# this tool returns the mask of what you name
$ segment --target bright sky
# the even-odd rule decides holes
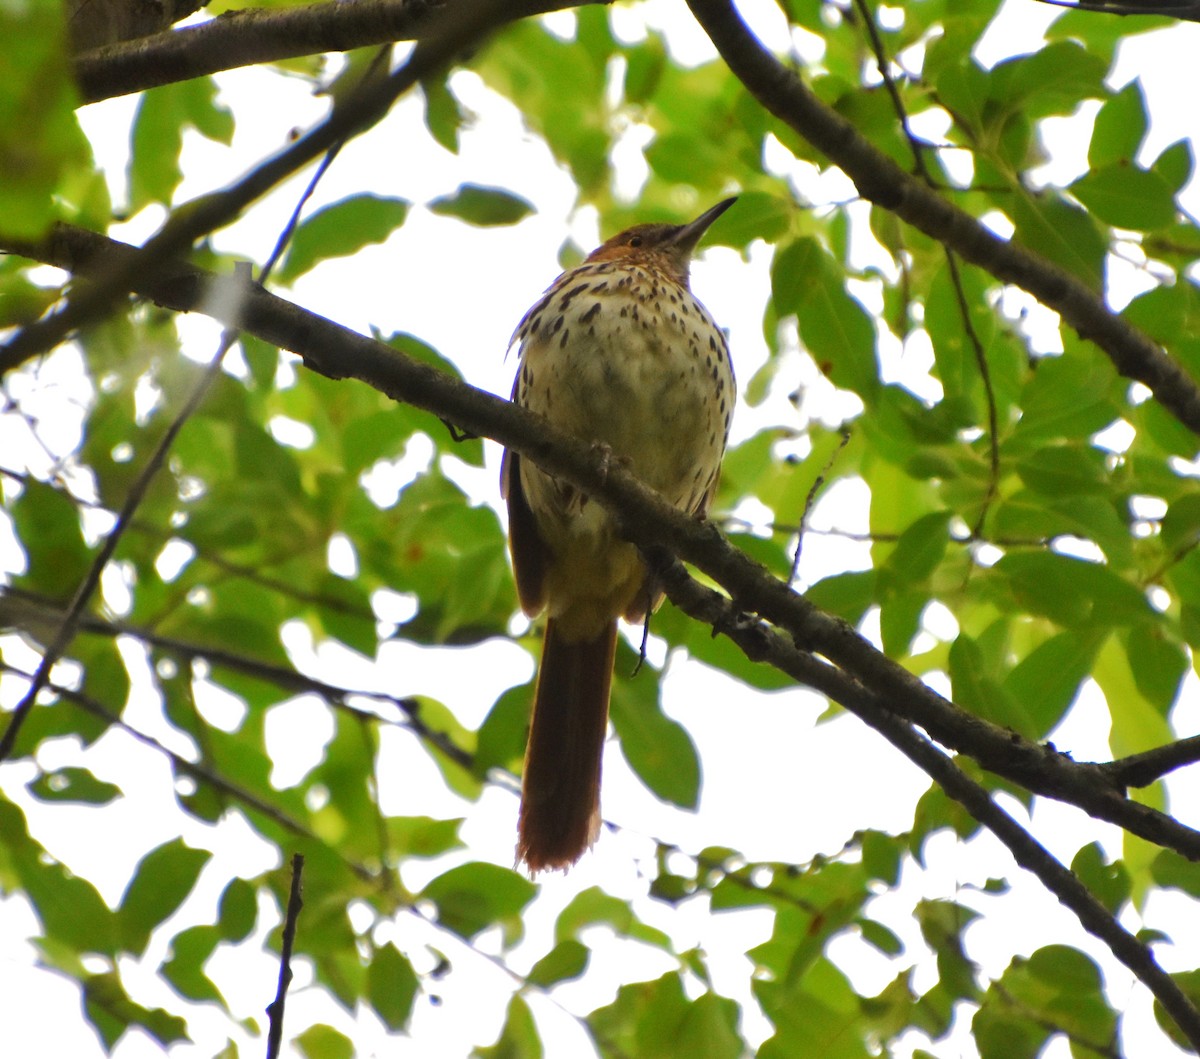
[[[926,778],[852,718],[815,726],[825,704],[806,690],[760,696],[697,664],[673,665],[664,690],[666,710],[686,723],[701,752],[705,778],[701,806],[694,816],[667,808],[644,789],[611,743],[605,760],[604,817],[619,824],[570,875],[543,877],[543,903],[511,965],[523,971],[548,948],[553,917],[576,891],[594,884],[636,900],[640,915],[671,933],[682,949],[698,942],[709,950],[718,990],[747,1004],[745,950],[764,939],[770,919],[755,911],[708,918],[693,904],[669,914],[642,896],[657,837],[691,850],[727,843],[751,858],[803,862],[817,853],[833,854],[854,828],[906,829]],[[389,242],[357,254],[352,271],[322,266],[296,284],[296,302],[358,329],[410,330],[455,360],[471,382],[507,395],[515,360],[502,357],[514,324],[556,273],[556,252],[567,234],[588,249],[600,239],[593,211],[571,217],[574,189],[542,144],[523,131],[517,112],[467,72],[454,75],[455,92],[480,118],[455,157],[430,144],[416,99],[404,99],[379,129],[349,146],[329,172],[310,208],[367,190],[424,202],[467,181],[506,187],[537,203],[540,212],[514,228],[483,231],[417,209]],[[97,831],[95,810],[46,808],[22,791],[35,772],[29,764],[0,765],[0,787],[27,810],[31,827],[68,866],[94,881],[115,905],[143,852],[177,834],[218,854],[177,922],[209,916],[227,871],[251,876],[274,863],[273,854],[235,818],[211,829],[170,810],[169,773],[161,758],[113,732],[85,754],[66,744],[45,750],[43,768],[82,763],[126,791]],[[834,942],[829,952],[862,990],[879,991],[924,947],[908,914],[917,895],[958,900],[989,913],[968,931],[973,954],[990,974],[1054,936],[1100,959],[1115,1003],[1132,1000],[1127,1026],[1151,1021],[1149,997],[1039,886],[1016,871],[999,843],[986,837],[962,846],[943,834],[930,843],[925,871],[910,869],[899,892],[879,899],[873,912],[900,933],[909,951],[897,962],[847,937]],[[411,917],[400,917],[394,938],[423,971],[423,944],[447,951],[457,970],[434,986],[443,1003],[418,1000],[411,1041],[390,1039],[367,1017],[356,1024],[303,988],[309,977],[301,966],[289,1000],[289,1036],[316,1020],[356,1033],[362,1055],[458,1055],[498,1033],[511,984],[493,964]],[[501,690],[529,678],[533,660],[515,645],[494,643],[474,652],[468,679],[453,656],[388,642],[375,664],[335,645],[314,648],[300,628],[288,630],[288,647],[306,670],[344,685],[431,696],[450,704],[464,724],[477,725]],[[0,991],[10,1055],[100,1056],[99,1044],[77,1016],[77,994],[62,978],[33,969],[35,923],[23,899],[0,901]],[[246,69],[218,79],[238,118],[232,149],[188,137],[183,198],[222,186],[325,112],[302,83]],[[497,786],[472,806],[445,792],[431,762],[408,736],[390,731],[384,741],[390,781],[380,793],[387,812],[468,817],[462,831],[473,857],[511,865],[517,799]],[[760,332],[770,256],[759,247],[748,262],[725,248],[707,251],[693,269],[693,289],[729,332],[739,378],[748,380],[766,355]],[[1150,157],[1182,135],[1200,139],[1196,108],[1177,105],[1179,76],[1200,52],[1200,27],[1185,24],[1124,47],[1113,84],[1141,77],[1155,118],[1145,150]],[[581,1014],[608,1001],[621,980],[655,977],[670,967],[665,958],[596,933],[597,952],[586,980],[556,990],[558,1002]],[[274,915],[268,910],[255,937],[210,966],[239,1018],[259,1020],[274,991],[276,966],[259,948]],[[297,699],[278,707],[271,718],[281,781],[296,780],[318,759],[329,730],[323,706]],[[738,408],[734,442],[768,424],[803,425],[783,395],[798,383],[808,390],[807,414],[817,407],[832,421],[854,411],[855,399],[833,394],[820,374],[795,355],[787,387],[760,409]],[[217,238],[221,248],[263,260],[298,196],[307,172]],[[80,112],[120,201],[133,100],[117,99]],[[654,1],[612,12],[619,33],[635,36],[641,21],[669,27],[675,52],[689,62],[708,59],[712,47],[677,5]],[[1035,47],[1056,8],[1011,0],[979,53],[985,62]],[[1100,837],[1118,854],[1119,833],[1057,804],[1039,804],[1035,832],[1067,861],[1090,837]],[[1107,720],[1102,704],[1086,694],[1052,738],[1077,758],[1107,758]],[[1045,179],[1065,183],[1084,169],[1093,106],[1074,120],[1055,122]],[[1169,969],[1200,963],[1200,928],[1191,909],[1165,894],[1150,910],[1180,944],[1159,954]],[[805,542],[803,580],[867,564],[865,548],[814,534]],[[815,528],[866,530],[866,490],[845,486],[826,495],[811,519]],[[545,997],[533,1001],[553,1056],[588,1054],[575,1019]],[[141,1003],[171,1005],[171,993],[153,974],[166,953],[158,941],[140,964],[121,967]],[[188,748],[165,723],[143,674],[127,719],[178,750]],[[11,415],[0,415],[0,444],[6,466],[25,458],[36,472],[46,461]],[[814,204],[853,198],[849,182],[794,166],[797,189]],[[223,1046],[228,1027],[214,1010],[190,1019],[198,1043],[173,1055],[210,1056]],[[497,504],[498,448],[489,445],[487,471],[460,468],[454,475],[473,495]],[[394,493],[429,457],[416,445],[400,465],[371,482],[378,495]],[[890,351],[888,369],[918,391],[928,387],[919,351]],[[182,321],[190,353],[208,359],[218,328],[197,317]],[[621,154],[623,187],[637,197],[640,133],[633,129]],[[454,276],[472,281],[480,302],[470,315],[455,311],[447,292]],[[214,688],[200,703],[213,724],[227,724],[240,707]],[[59,414],[43,431],[55,452],[70,451],[78,429]],[[779,15],[768,0],[741,5],[761,33],[778,32]],[[1195,680],[1175,715],[1181,732],[1200,728]],[[121,1059],[160,1055],[150,1039],[130,1033],[114,1053]],[[1147,281],[1135,268],[1115,264],[1122,303]],[[1011,877],[1015,891],[996,900],[970,890],[1001,874]],[[162,220],[147,210],[117,236],[140,241]],[[452,863],[407,866],[403,882],[415,889]],[[0,570],[20,563],[0,517]],[[771,1033],[750,1003],[744,1021],[752,1042]],[[962,1025],[942,1055],[969,1055],[973,1049]],[[65,370],[48,393],[55,408],[73,374]],[[242,1034],[242,1054],[258,1054],[262,1043]],[[0,701],[11,705],[18,689],[0,683]],[[926,989],[935,971],[926,965],[913,984]],[[485,934],[479,947],[498,953],[498,939]],[[1179,794],[1194,794],[1186,778],[1171,783]],[[1065,1058],[1067,1046],[1056,1042],[1045,1055]],[[855,288],[870,308],[875,292]],[[131,671],[145,664],[129,649]]]

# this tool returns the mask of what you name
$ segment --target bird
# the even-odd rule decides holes
[[[520,350],[512,400],[566,433],[599,446],[609,464],[623,466],[681,510],[704,519],[714,496],[735,402],[735,384],[726,335],[689,289],[689,267],[693,253],[709,226],[737,200],[728,197],[687,224],[641,223],[605,241],[579,265],[561,274],[524,315],[509,342]],[[643,624],[663,597],[634,545],[620,537],[614,516],[574,485],[551,475],[510,449],[505,451],[501,469],[501,491],[507,505],[509,543],[519,603],[529,618],[547,612],[528,735],[518,819],[517,860],[531,872],[569,869],[594,843],[599,834],[601,770],[619,619]]]

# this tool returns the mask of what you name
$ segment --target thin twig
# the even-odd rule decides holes
[[[292,871],[290,891],[282,937],[277,992],[274,1000],[267,1008],[269,1023],[268,1041],[266,1055],[267,1059],[278,1059],[282,1042],[286,993],[292,979],[290,964],[299,916],[303,905],[301,887],[304,858],[302,854],[296,852],[292,858]]]
[[[233,332],[227,332],[218,351],[149,456],[145,465],[133,482],[117,519],[67,607],[66,612],[54,638],[45,651],[25,694],[15,708],[0,739],[0,763],[10,756],[21,728],[33,707],[38,694],[47,685],[51,670],[73,640],[79,621],[98,585],[103,571],[112,557],[123,534],[182,427],[199,406],[234,339]]]
[[[385,79],[361,84],[308,133],[222,191],[187,203],[174,211],[163,227],[143,245],[143,256],[119,271],[95,278],[87,288],[71,296],[60,310],[23,328],[0,348],[0,374],[53,348],[77,328],[100,321],[127,292],[137,286],[139,274],[146,275],[169,257],[186,251],[198,239],[233,221],[247,206],[362,126],[376,123],[400,95],[444,65],[463,48],[504,19],[502,0],[479,0],[470,12],[459,6],[450,14],[439,8],[437,35],[418,45],[405,65]]]
[[[730,0],[687,0],[692,11],[735,76],[768,111],[811,143],[852,179],[862,197],[892,212],[930,237],[948,245],[968,263],[981,267],[1004,283],[1013,283],[1059,314],[1068,325],[1103,350],[1123,376],[1143,382],[1171,415],[1193,432],[1200,433],[1200,385],[1156,343],[1107,306],[1102,296],[1075,276],[1015,242],[998,237],[975,218],[909,174],[877,148],[846,119],[824,103],[753,36]]]
[[[819,492],[825,483],[826,476],[841,453],[849,442],[850,434],[848,430],[843,430],[839,444],[827,459],[820,472],[815,478],[807,493],[796,532],[797,538],[787,584],[792,587],[797,579],[804,539],[807,529],[807,521]]]
[[[161,634],[147,628],[120,621],[107,621],[85,613],[78,621],[78,630],[111,637],[130,636],[147,645],[194,662],[199,659],[215,667],[228,669],[270,683],[291,694],[315,694],[331,706],[361,721],[378,721],[407,729],[465,770],[473,771],[476,761],[470,752],[457,744],[444,732],[429,727],[421,718],[417,699],[373,691],[334,685],[298,671],[215,646],[200,644]],[[51,600],[15,586],[0,587],[0,601],[8,597],[35,611],[28,616],[28,625],[60,624],[63,610]],[[403,719],[385,717],[356,707],[351,699],[364,699],[394,708],[403,715]],[[0,619],[21,618],[20,608],[15,607],[0,611]],[[25,627],[24,623],[16,621],[17,627]]]
[[[989,364],[972,317],[956,255],[949,243],[943,241],[942,245],[964,332],[971,348],[985,393],[988,423],[989,469],[987,489],[972,531],[972,538],[979,538],[992,503],[998,490],[1000,474],[1000,457],[996,400]],[[914,170],[932,191],[936,185],[925,163],[924,152],[927,145],[913,134],[905,105],[891,75],[889,60],[871,12],[865,0],[856,0],[863,24],[867,31],[879,70],[912,153]]]
[[[1176,770],[1200,762],[1200,736],[1193,736],[1143,752],[1112,761],[1101,766],[1120,787],[1143,788]]]

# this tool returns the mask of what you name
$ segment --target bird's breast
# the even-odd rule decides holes
[[[521,363],[516,399],[575,436],[604,443],[642,479],[682,507],[708,483],[698,481],[697,466],[716,468],[723,450],[733,405],[734,383],[724,336],[703,307],[686,288],[647,268],[613,267],[598,262],[568,273],[527,315],[516,336],[521,342]]]

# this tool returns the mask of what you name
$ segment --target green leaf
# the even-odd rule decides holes
[[[123,896],[118,913],[123,944],[131,952],[139,954],[144,951],[153,929],[177,910],[195,885],[201,871],[211,858],[210,852],[187,847],[181,839],[176,839],[153,850],[142,858]]]
[[[1124,164],[1117,164],[1101,169],[1092,169],[1069,187],[1070,192],[1102,221],[1115,226],[1140,231],[1150,231],[1167,227],[1177,218],[1174,190],[1158,172]]]
[[[1102,846],[1097,841],[1081,848],[1072,860],[1071,869],[1114,916],[1130,897],[1132,888],[1129,874],[1121,860],[1107,861]]]
[[[585,928],[600,922],[609,926],[620,936],[632,938],[646,943],[670,953],[674,951],[667,935],[660,930],[644,923],[635,915],[628,902],[606,893],[597,887],[591,887],[577,894],[559,914],[555,927],[555,940],[557,944],[574,938]]]
[[[458,833],[463,819],[438,820],[427,817],[387,817],[386,822],[390,849],[399,858],[420,857],[434,857],[464,845]]]
[[[950,512],[934,512],[919,519],[907,528],[900,536],[895,547],[882,566],[880,580],[891,588],[925,582],[939,566],[945,554],[949,541],[948,529],[951,517]]]
[[[1156,998],[1153,1007],[1156,1022],[1178,1048],[1194,1054],[1195,1048],[1194,1044],[1162,1006]],[[1169,975],[1193,1007],[1200,1007],[1200,970],[1192,970]]]
[[[1188,140],[1180,140],[1163,150],[1150,168],[1164,180],[1174,195],[1178,194],[1191,178],[1195,168],[1195,160],[1192,145]]]
[[[219,932],[211,926],[200,925],[180,932],[171,941],[168,958],[161,967],[161,972],[182,997],[197,1002],[222,1002],[222,996],[202,968],[212,954],[221,938]]]
[[[470,863],[452,869],[432,880],[421,893],[422,898],[433,902],[437,909],[437,921],[448,929],[465,938],[470,938],[493,925],[501,925],[506,943],[512,945],[524,933],[520,914],[537,891],[534,884],[516,872],[486,863]]]
[[[1094,291],[1101,291],[1105,277],[1105,258],[1109,243],[1090,214],[1068,202],[1056,191],[1046,189],[1039,193],[1018,192],[1011,196],[1010,216],[1015,226],[1015,241],[1034,251],[1073,274]]]
[[[936,88],[938,99],[955,118],[978,133],[983,128],[988,92],[988,74],[969,57],[965,57],[962,61],[944,66],[937,75]]]
[[[117,785],[98,780],[89,770],[82,768],[65,767],[48,773],[43,773],[28,785],[30,792],[43,801],[52,802],[72,802],[96,805],[106,805],[121,795],[121,788]]]
[[[526,976],[526,982],[544,988],[548,988],[562,981],[579,977],[587,967],[590,951],[585,945],[575,939],[567,939],[559,943],[536,963]]]
[[[348,197],[318,211],[299,225],[293,236],[287,253],[276,274],[281,282],[290,283],[324,260],[351,255],[368,245],[384,242],[406,219],[410,206],[408,200],[365,194]]]
[[[91,561],[91,555],[83,540],[77,508],[64,492],[42,483],[30,480],[25,483],[22,493],[9,508],[18,539],[26,554],[27,572],[18,579],[19,584],[53,600],[69,599],[86,573]]]
[[[1097,114],[1088,153],[1089,169],[1099,169],[1120,164],[1130,164],[1134,161],[1147,129],[1147,115],[1141,83],[1135,79],[1104,103]]]
[[[117,973],[113,971],[89,976],[83,982],[83,1003],[86,1016],[99,1033],[107,1049],[111,1050],[130,1026],[141,1028],[153,1039],[165,1046],[188,1039],[185,1020],[160,1008],[148,1009],[130,999]]]
[[[776,252],[772,268],[772,288],[775,310],[780,317],[795,314],[803,342],[819,368],[835,385],[851,390],[867,400],[874,395],[879,385],[874,326],[861,304],[846,292],[843,271],[813,238],[804,238],[791,243]]]
[[[1055,553],[1010,553],[1000,560],[993,569],[1008,579],[1009,585],[1020,606],[1049,618],[1066,628],[1075,628],[1093,621],[1103,627],[1131,624],[1150,615],[1150,606],[1141,592],[1106,566]]]
[[[1039,645],[1017,664],[1004,680],[1003,688],[1012,699],[1020,704],[1023,712],[1032,722],[1032,729],[1023,729],[1023,734],[1032,739],[1043,739],[1059,722],[1078,693],[1080,686],[1088,677],[1097,652],[1108,634],[1103,630],[1068,630],[1051,637]]]
[[[94,185],[90,149],[73,112],[79,103],[68,55],[63,7],[53,3],[11,3],[0,7],[0,31],[4,34],[5,74],[0,80],[0,228],[9,238],[34,239],[41,237],[54,220],[71,218],[70,204],[79,205]],[[98,227],[107,223],[107,192],[103,192],[103,208]]]
[[[864,1039],[871,1030],[860,1018],[860,1001],[843,974],[822,956],[805,975],[773,980],[757,977],[752,983],[753,992],[774,1026],[775,1033],[763,1043],[757,1054],[760,1059],[786,1059],[802,1056],[820,1056],[824,1059],[866,1059],[876,1053]]]
[[[433,138],[448,151],[457,154],[459,149],[459,135],[464,122],[464,114],[457,98],[448,86],[446,75],[440,74],[425,80],[421,84],[425,107],[425,122]]]
[[[114,958],[118,950],[115,916],[90,882],[72,873],[47,855],[40,845],[30,838],[22,810],[0,796],[0,834],[4,834],[4,842],[0,848],[0,882],[6,890],[22,891],[41,922],[45,944],[76,957],[88,953],[100,953]]]
[[[399,1032],[407,1028],[420,982],[411,964],[394,945],[389,943],[375,948],[367,970],[367,997],[372,1007],[390,1031]]]
[[[218,89],[212,77],[199,77],[154,88],[142,93],[132,131],[132,149],[129,166],[130,209],[134,214],[150,203],[171,204],[183,176],[180,160],[185,130],[192,128],[209,138],[227,145],[232,141],[234,122],[232,113],[218,102]]]
[[[663,1059],[683,1055],[700,1059],[735,1059],[742,1054],[742,1042],[736,1032],[737,1008],[733,1001],[706,992],[694,1001],[686,999],[679,974],[672,973],[654,981],[621,986],[613,1004],[593,1012],[587,1019],[596,1038],[607,1043],[614,1052],[646,1059]]]
[[[1180,890],[1192,897],[1200,897],[1200,865],[1188,860],[1173,850],[1163,849],[1156,855],[1151,865],[1151,873],[1154,880],[1161,887]]]
[[[632,672],[635,663],[630,649],[622,642],[618,650],[610,708],[613,724],[619,736],[622,753],[642,782],[661,799],[684,808],[695,808],[699,799],[700,765],[694,745],[684,726],[666,716],[661,707],[658,682],[647,666],[635,677],[625,679],[620,674]]]
[[[503,226],[515,224],[535,212],[533,205],[526,199],[504,189],[471,184],[463,184],[452,194],[434,199],[428,205],[431,212],[439,215],[453,217],[473,225],[482,227]]]
[[[542,1059],[545,1052],[528,1004],[519,993],[515,993],[510,1000],[504,1025],[499,1038],[494,1045],[476,1048],[471,1055],[484,1059]]]
[[[306,1059],[353,1059],[355,1053],[353,1041],[328,1025],[316,1024],[310,1026],[294,1038],[293,1043]]]
[[[1020,397],[1023,413],[1013,436],[1013,443],[1030,444],[1059,438],[1078,439],[1092,434],[1110,424],[1120,414],[1112,399],[1114,371],[1110,362],[1102,358],[1076,354],[1041,359]]]
[[[1131,671],[1139,691],[1165,718],[1177,699],[1183,679],[1189,669],[1188,655],[1181,645],[1169,637],[1161,622],[1142,622],[1131,627],[1128,632],[1125,647]]]
[[[218,915],[218,926],[223,940],[235,942],[244,940],[253,929],[257,920],[257,892],[255,886],[245,879],[233,878],[227,885],[220,899]]]
[[[722,223],[714,228],[713,242],[737,248],[745,248],[757,238],[773,243],[786,233],[792,220],[795,208],[791,200],[783,195],[762,191],[745,191],[739,194],[736,208],[722,216]]]
[[[1104,83],[1108,65],[1103,58],[1092,53],[1074,41],[1057,41],[1040,48],[1034,53],[1002,61],[992,69],[989,80],[989,94],[991,99],[1031,118],[1073,113],[1082,98],[1102,98],[1106,94]]]

